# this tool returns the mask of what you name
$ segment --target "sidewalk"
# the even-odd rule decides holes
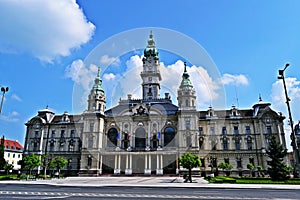
[[[193,183],[183,183],[183,179],[178,177],[164,177],[166,176],[158,177],[127,177],[122,176],[118,177],[70,177],[62,179],[41,180],[31,181],[0,181],[0,185],[3,184],[41,184],[46,185],[67,186],[90,187],[174,187],[187,188],[185,187],[194,188],[215,188],[238,189],[251,189],[255,188],[260,189],[260,188],[267,189],[300,189],[300,185],[288,185],[266,184],[210,184],[202,178],[193,177]]]

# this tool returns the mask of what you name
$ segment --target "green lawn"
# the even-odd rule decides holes
[[[232,183],[241,184],[285,184],[300,185],[300,180],[299,178],[295,179],[291,179],[284,181],[273,181],[269,178],[265,178],[239,177],[230,177],[222,176],[218,176],[216,177],[215,177],[210,180],[209,181],[207,177],[206,180],[207,180],[211,183],[224,183],[228,184]]]

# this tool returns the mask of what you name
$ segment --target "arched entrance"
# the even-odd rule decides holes
[[[173,147],[175,147],[175,135],[176,133],[174,128],[172,127],[166,127],[164,130],[164,146]]]
[[[108,134],[107,137],[108,137],[107,142],[107,146],[109,147],[113,147],[117,146],[117,140],[118,132],[116,128],[112,128],[108,130]]]
[[[146,147],[146,132],[144,128],[141,127],[137,129],[135,133],[135,148],[139,150],[144,150]]]

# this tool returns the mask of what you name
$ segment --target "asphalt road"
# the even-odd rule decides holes
[[[110,200],[114,199],[121,200],[142,199],[144,200],[149,199],[153,199],[157,200],[162,199],[223,199],[247,200],[287,199],[285,200],[294,199],[299,199],[300,195],[300,191],[296,190],[285,190],[263,189],[235,189],[213,188],[171,188],[131,187],[77,187],[61,186],[39,185],[29,184],[25,185],[17,184],[0,184],[0,199],[28,199],[32,200],[37,199],[66,199],[70,200],[77,199],[105,199]]]

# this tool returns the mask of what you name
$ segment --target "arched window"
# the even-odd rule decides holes
[[[164,146],[174,147],[175,145],[175,135],[176,133],[174,128],[172,127],[166,127],[164,131]]]
[[[135,148],[138,149],[144,150],[146,147],[146,132],[144,128],[141,127],[137,129],[135,133]]]
[[[107,146],[110,147],[118,146],[117,145],[117,140],[118,132],[116,128],[111,128],[110,130],[109,128],[108,135]]]

